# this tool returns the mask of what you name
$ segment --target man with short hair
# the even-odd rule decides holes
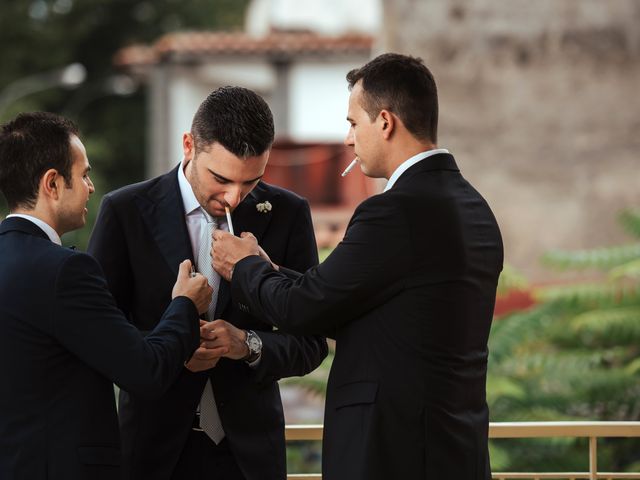
[[[265,250],[281,264],[301,271],[317,264],[317,253],[308,203],[293,193],[261,182],[274,137],[273,117],[265,101],[253,91],[238,87],[223,87],[212,92],[200,106],[193,119],[191,130],[182,136],[184,160],[167,174],[105,195],[88,249],[101,263],[118,304],[141,331],[154,327],[158,312],[169,302],[169,280],[174,274],[174,258],[185,256],[195,259],[196,266],[216,286],[203,328],[202,343],[175,383],[159,401],[150,402],[126,390],[121,396],[120,419],[127,478],[134,480],[193,479],[230,480],[283,480],[286,476],[284,421],[277,380],[283,377],[306,374],[316,368],[327,354],[327,343],[323,337],[291,335],[280,332],[231,302],[228,285],[210,267],[211,230],[229,230],[224,207],[230,210],[233,226],[237,231],[248,230],[260,238]]]
[[[241,239],[215,231],[213,251],[214,269],[231,281],[232,297],[241,307],[287,332],[325,334],[336,339],[336,352],[327,389],[323,451],[323,480],[369,480],[398,478],[440,480],[489,480],[491,476],[488,452],[488,411],[486,400],[487,342],[491,323],[498,277],[502,268],[503,248],[497,223],[486,201],[461,175],[452,155],[447,150],[436,148],[438,108],[435,80],[420,59],[397,54],[384,54],[346,75],[351,92],[347,118],[351,127],[344,143],[353,147],[362,171],[366,176],[389,179],[384,192],[365,200],[355,211],[342,242],[322,264],[298,275],[277,272],[272,264],[259,256],[258,242],[250,234]]]
[[[145,339],[129,324],[111,296],[99,265],[89,255],[61,246],[60,236],[85,225],[88,199],[94,190],[89,174],[90,166],[76,127],[66,119],[50,113],[37,112],[20,115],[0,128],[0,189],[6,198],[11,213],[0,225],[0,376],[2,384],[0,399],[0,478],[39,480],[120,480],[120,445],[113,384],[149,398],[160,396],[174,380],[199,343],[198,312],[206,310],[211,291],[203,275],[190,276],[190,260],[182,261],[167,309],[158,313],[158,325]]]

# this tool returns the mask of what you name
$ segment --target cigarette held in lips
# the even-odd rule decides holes
[[[342,173],[341,176],[343,177],[347,175],[355,166],[357,163],[358,157],[357,157],[353,159],[353,160]]]
[[[231,217],[230,211],[228,206],[225,206],[226,217],[228,225],[229,231],[232,235],[235,235],[232,222]]]

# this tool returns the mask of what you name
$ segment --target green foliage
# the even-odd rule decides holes
[[[584,269],[589,268],[606,269],[621,265],[640,257],[640,243],[636,244],[626,245],[621,246],[578,251],[574,252],[558,251],[552,251],[546,254],[543,258],[543,262],[559,269]]]
[[[640,238],[640,209],[629,209],[622,211],[619,217],[620,222],[627,232],[631,235],[637,238]]]
[[[296,441],[294,442],[288,442],[286,452],[287,471],[298,474],[311,473],[316,473],[321,471],[321,441]]]
[[[528,282],[524,276],[509,264],[505,264],[499,278],[497,290],[498,294],[504,294],[512,290],[525,290],[528,286]]]
[[[333,250],[333,248],[327,247],[323,248],[320,248],[318,252],[319,258],[319,262],[322,263],[330,254]]]
[[[318,368],[309,374],[301,377],[291,377],[281,380],[281,383],[285,385],[293,385],[320,397],[324,397],[326,393],[327,381],[329,373],[335,354],[335,342],[331,340],[328,340],[329,351],[327,356]]]
[[[640,243],[578,252],[553,252],[545,256],[546,262],[562,269],[599,269],[601,281],[538,288],[533,292],[540,303],[535,308],[499,319],[494,324],[490,339],[488,394],[492,421],[617,420],[640,421]],[[499,452],[498,460],[504,470],[554,470],[565,471],[586,469],[587,447],[582,439],[539,439],[534,442],[500,441],[492,447]],[[603,469],[624,471],[640,460],[639,443],[629,440],[625,443],[602,441],[599,450],[599,461]],[[636,210],[623,212],[619,219],[631,235],[640,236],[640,213]]]

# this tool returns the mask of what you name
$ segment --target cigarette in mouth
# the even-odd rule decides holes
[[[357,163],[358,157],[357,157],[353,159],[353,160],[342,173],[341,176],[344,177],[355,167]]]
[[[225,206],[226,217],[228,225],[229,231],[232,235],[235,235],[232,222],[231,217],[230,211],[228,206]]]

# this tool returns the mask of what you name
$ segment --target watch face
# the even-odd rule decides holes
[[[258,353],[260,350],[261,345],[259,340],[256,337],[252,336],[249,339],[249,349],[254,353]]]

